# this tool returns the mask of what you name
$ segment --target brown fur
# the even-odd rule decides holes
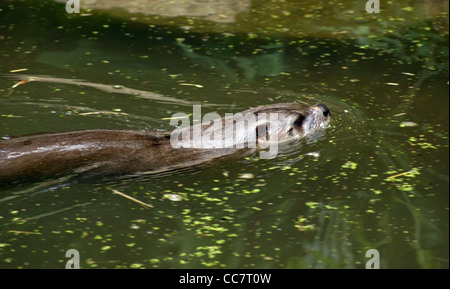
[[[13,138],[0,141],[0,186],[13,184],[28,180],[45,178],[69,172],[79,173],[89,173],[93,175],[105,175],[117,173],[125,174],[148,171],[158,171],[194,165],[219,157],[235,153],[238,149],[234,148],[212,149],[184,148],[172,148],[170,141],[170,132],[143,132],[127,130],[88,130],[71,132],[40,134]],[[310,116],[316,124],[320,122],[327,122],[328,118],[322,106],[310,106],[293,103],[287,104],[278,104],[246,110],[242,114],[251,113],[255,114],[263,112],[268,113],[275,112],[282,114],[279,122],[291,122],[282,124],[283,131],[279,133],[282,141],[293,137],[293,130],[298,139],[304,137],[306,133],[303,127],[293,124],[289,117],[296,119],[300,116]],[[210,124],[202,124],[202,132],[209,128]],[[243,133],[239,131],[235,134]]]

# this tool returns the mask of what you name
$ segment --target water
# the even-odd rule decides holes
[[[70,249],[79,250],[82,268],[365,268],[367,249],[379,249],[381,268],[448,268],[448,174],[448,38],[428,21],[417,19],[390,36],[328,37],[257,36],[246,33],[197,32],[175,27],[143,24],[119,19],[104,14],[74,18],[59,12],[65,6],[48,2],[38,5],[31,1],[0,1],[0,94],[0,137],[37,133],[101,128],[108,129],[171,130],[168,118],[176,112],[192,113],[192,104],[202,103],[202,113],[215,112],[221,115],[242,111],[252,106],[291,101],[327,104],[332,113],[331,126],[318,141],[297,146],[273,160],[259,160],[256,155],[219,161],[199,167],[135,178],[107,178],[86,182],[51,179],[2,190],[0,197],[0,268],[65,268],[65,252]],[[114,189],[153,206],[149,209],[115,193]]]

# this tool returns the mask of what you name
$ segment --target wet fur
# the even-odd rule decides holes
[[[219,157],[236,153],[240,149],[230,146],[220,149],[172,148],[170,141],[171,132],[145,132],[126,130],[88,130],[71,132],[40,134],[18,137],[0,141],[0,186],[13,185],[25,181],[50,177],[70,172],[78,174],[88,173],[94,175],[127,174],[148,171],[158,171],[195,165]],[[260,142],[270,141],[270,135],[278,134],[280,142],[291,139],[300,139],[317,127],[321,126],[329,120],[321,114],[320,108],[295,103],[277,104],[249,109],[241,114],[276,113],[281,115],[277,132],[271,130],[270,126],[260,125],[252,130],[258,129],[256,136]],[[248,142],[250,135],[240,131],[235,131],[234,136],[242,142]],[[294,124],[303,116],[307,121],[308,128]],[[213,126],[209,123],[200,125],[202,134]],[[267,129],[261,133],[260,128]],[[226,124],[223,118],[221,123]]]

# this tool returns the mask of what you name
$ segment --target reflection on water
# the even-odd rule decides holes
[[[128,178],[109,178],[87,181],[52,179],[3,190],[0,199],[0,268],[34,267],[52,268],[65,266],[65,250],[79,249],[83,268],[365,268],[367,249],[379,249],[381,268],[425,268],[448,267],[448,40],[433,23],[419,20],[408,26],[398,25],[391,35],[379,36],[361,33],[359,38],[292,38],[260,36],[250,33],[196,33],[183,29],[126,22],[103,14],[69,19],[55,11],[63,7],[53,3],[47,10],[35,8],[36,15],[25,20],[17,16],[24,6],[5,11],[0,24],[9,27],[0,33],[0,70],[0,137],[42,132],[78,130],[97,128],[151,130],[173,130],[167,118],[177,112],[192,113],[191,103],[205,104],[201,112],[234,113],[252,106],[281,102],[325,103],[331,110],[332,121],[325,134],[313,142],[303,142],[283,152],[275,160],[261,160],[255,155],[225,159],[205,165],[162,174]],[[147,208],[111,192],[110,187],[154,207]],[[41,22],[51,15],[53,23]],[[31,78],[42,81],[17,82]],[[167,195],[178,196],[173,202]]]

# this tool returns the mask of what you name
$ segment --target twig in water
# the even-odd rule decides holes
[[[149,204],[143,202],[125,194],[119,191],[109,187],[106,187],[113,192],[113,193],[118,194],[122,196],[139,204],[147,208],[153,208],[153,206]]]

